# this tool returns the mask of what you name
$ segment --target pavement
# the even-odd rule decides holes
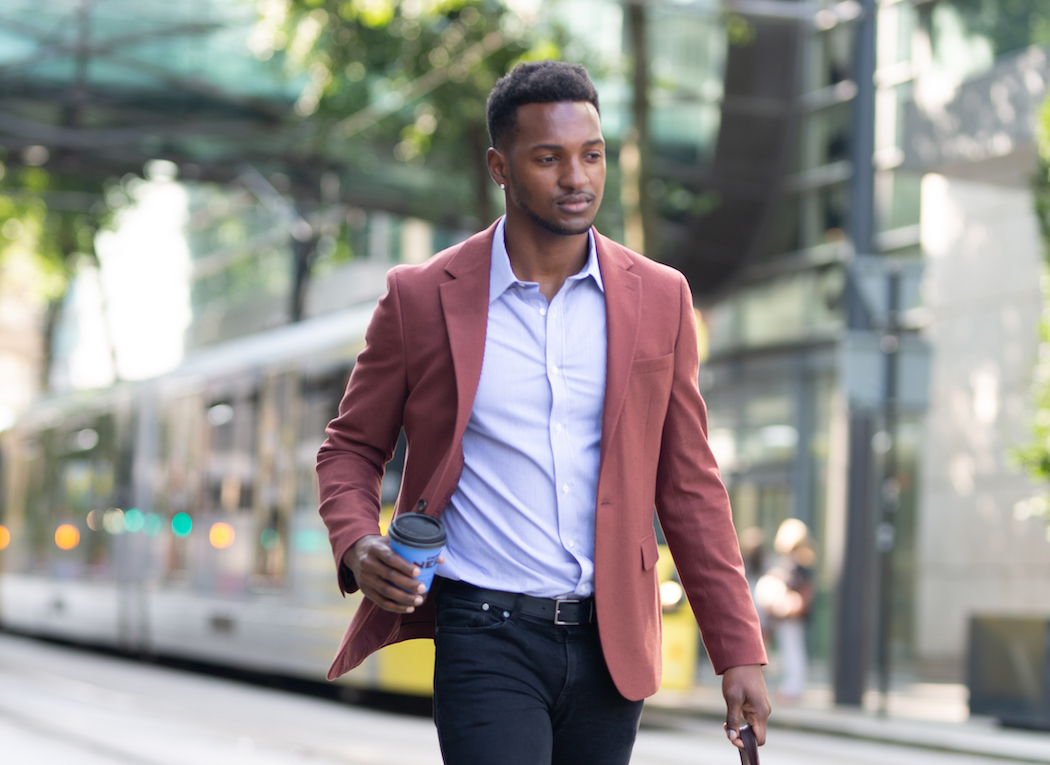
[[[966,686],[944,683],[913,683],[890,693],[885,714],[879,713],[880,697],[876,692],[866,693],[862,708],[835,706],[830,689],[812,686],[799,700],[787,703],[774,700],[774,709],[769,721],[770,735],[775,736],[778,729],[814,732],[884,743],[898,744],[949,753],[981,756],[1015,762],[1050,764],[1050,732],[1005,728],[994,719],[969,715]],[[702,684],[688,691],[662,691],[647,701],[642,723],[657,727],[688,728],[692,719],[725,719],[725,705],[718,686]]]
[[[429,717],[382,712],[314,696],[306,696],[0,633],[0,762],[4,765],[319,765],[441,765],[436,730]],[[1002,765],[1003,760],[782,728],[774,728],[760,758],[765,765]],[[639,733],[630,765],[728,765],[740,761],[721,729],[720,718],[649,710],[672,722],[645,725]]]

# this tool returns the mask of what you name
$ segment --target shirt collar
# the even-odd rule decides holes
[[[497,299],[510,287],[516,284],[524,285],[528,283],[517,278],[512,269],[505,241],[505,215],[499,220],[494,234],[491,252],[490,283],[489,296],[491,303]],[[599,290],[605,292],[597,257],[594,232],[591,228],[588,232],[589,253],[586,264],[577,274],[570,276],[567,280],[581,280],[592,277]]]

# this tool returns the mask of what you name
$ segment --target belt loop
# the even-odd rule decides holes
[[[511,618],[517,621],[521,615],[526,595],[518,593],[516,597],[514,606],[512,610]]]

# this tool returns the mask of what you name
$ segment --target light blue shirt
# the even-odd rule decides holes
[[[465,581],[480,587],[547,597],[567,595],[586,596],[593,593],[594,527],[607,356],[606,309],[593,232],[589,234],[589,256],[583,270],[568,278],[549,304],[536,283],[520,281],[513,272],[504,242],[504,219],[498,223],[492,244],[488,320],[482,370],[470,420],[463,438],[464,467],[457,489],[442,517],[448,534],[445,561],[436,572],[444,577]]]

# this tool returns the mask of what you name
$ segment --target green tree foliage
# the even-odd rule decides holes
[[[1050,98],[1041,110],[1037,135],[1040,155],[1040,168],[1033,180],[1034,206],[1044,244],[1044,271],[1041,282],[1044,301],[1043,312],[1040,323],[1040,347],[1031,391],[1034,414],[1032,426],[1032,441],[1016,453],[1032,478],[1044,484],[1050,483]],[[1045,498],[1036,497],[1018,505],[1018,515],[1041,517],[1050,523],[1050,505]]]
[[[438,180],[439,197],[431,197],[432,215],[447,214],[449,204],[487,224],[494,216],[493,187],[483,158],[488,144],[484,110],[486,97],[496,80],[521,59],[559,57],[560,47],[552,38],[538,41],[529,28],[499,0],[286,0],[263,0],[264,19],[276,27],[273,48],[286,50],[290,63],[308,72],[308,82],[296,110],[321,127],[314,135],[328,153],[336,152],[375,173],[387,172],[383,162],[419,167]]]
[[[95,233],[109,219],[109,209],[104,200],[104,185],[95,179],[56,174],[39,165],[0,162],[0,259],[11,257],[17,249],[32,259],[39,277],[35,284],[39,299],[47,305],[43,335],[44,355],[41,383],[45,388],[50,369],[53,328],[79,258],[84,257],[97,261],[94,245]]]
[[[7,256],[17,248],[22,248],[33,255],[42,278],[37,285],[40,297],[49,301],[57,299],[64,293],[72,265],[70,255],[76,251],[93,253],[94,221],[90,215],[49,209],[46,197],[55,185],[54,177],[43,168],[34,166],[11,167],[0,165],[0,258]]]
[[[1044,45],[1050,42],[1050,0],[950,0],[950,4],[956,8],[970,32],[981,34],[989,38],[996,56],[1025,48],[1031,45]]]

